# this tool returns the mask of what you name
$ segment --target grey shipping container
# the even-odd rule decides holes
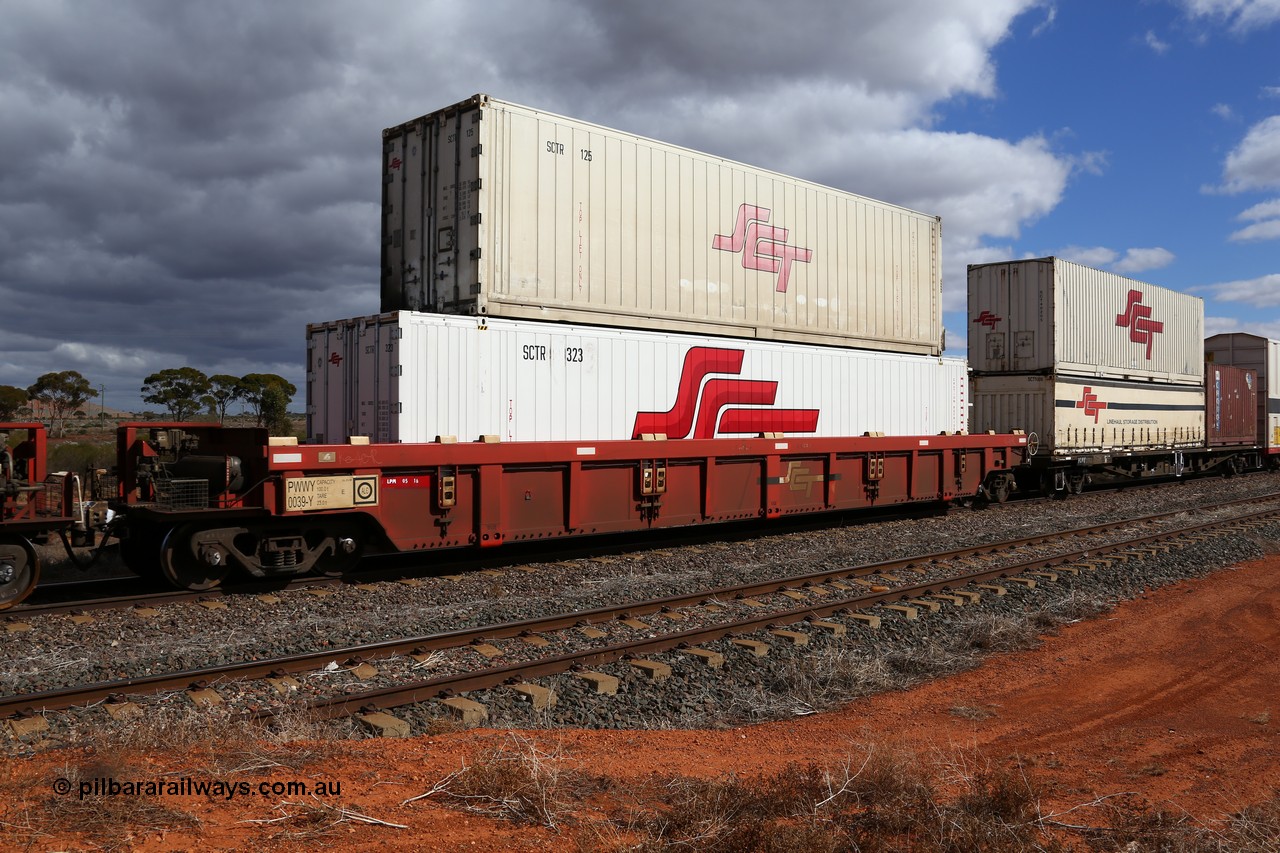
[[[463,102],[386,130],[383,141],[382,312],[408,310],[733,336],[933,355],[943,350],[940,218],[699,152],[476,94]]]
[[[1203,299],[1056,258],[1050,257],[970,266],[968,270],[969,362],[975,374],[1038,373],[1201,385],[1203,381]]]
[[[1212,447],[1237,445],[1250,446],[1258,443],[1258,398],[1256,370],[1211,362],[1205,365],[1205,388],[1207,444]]]
[[[1224,364],[1253,369],[1257,372],[1258,406],[1257,414],[1259,443],[1264,443],[1272,454],[1280,452],[1280,342],[1248,333],[1226,333],[1209,337],[1205,342],[1206,357],[1211,363]]]

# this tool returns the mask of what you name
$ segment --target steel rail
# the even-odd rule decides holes
[[[732,635],[753,633],[761,629],[862,610],[879,605],[917,598],[949,589],[1119,553],[1153,543],[1257,520],[1280,517],[1280,509],[1268,509],[1241,517],[1215,521],[1175,531],[1165,531],[1117,543],[1034,559],[1014,566],[990,568],[920,584],[802,606],[712,626],[671,633],[656,638],[636,640],[565,654],[529,663],[519,663],[439,677],[422,681],[311,701],[306,709],[318,719],[330,719],[444,697],[468,691],[494,688],[514,681],[563,673],[576,667],[616,662],[634,656],[696,646]],[[244,715],[256,719],[267,719],[274,715],[269,709]]]
[[[694,605],[781,592],[832,581],[885,574],[927,562],[938,563],[983,553],[995,553],[1164,518],[1181,513],[1165,513],[1155,516],[989,544],[780,579],[776,579],[520,621],[270,659],[51,690],[38,693],[0,697],[0,717],[58,710],[100,702],[122,693],[137,694],[200,687],[234,679],[250,679],[308,671],[335,660],[377,658],[467,646],[484,641],[507,639],[642,616]],[[1112,553],[1158,541],[1213,530],[1262,518],[1280,516],[1280,507],[1228,518],[1009,564],[989,567],[929,582],[833,599],[705,628],[667,634],[663,637],[553,658],[544,661],[453,676],[331,700],[348,709],[359,698],[366,704],[393,701],[387,697],[396,691],[472,691],[480,681],[493,687],[520,671],[535,675],[563,671],[576,663],[590,663],[631,653],[665,650],[684,643],[707,642],[729,633],[753,631],[764,625],[794,621],[909,599],[948,589]],[[323,699],[315,704],[318,711],[326,707]],[[1210,509],[1242,503],[1236,500]]]
[[[286,580],[254,582],[202,591],[174,590],[64,602],[20,604],[5,613],[5,619],[11,621],[38,616],[202,601],[216,598],[328,587],[349,583],[364,583],[381,579],[415,576],[407,569],[381,569],[340,577],[305,576]],[[883,562],[875,565],[890,570],[923,563],[954,559],[987,551],[1048,542],[1067,534],[1091,535],[1134,524],[1152,523],[1186,513],[1185,509],[1136,518],[1125,519],[1058,533],[1042,534],[1006,542],[985,544]],[[1201,509],[1211,510],[1280,499],[1280,492],[1232,500]],[[143,583],[145,579],[130,577],[58,584],[52,588],[73,587],[80,583],[105,586],[109,581]],[[800,576],[778,582],[792,585],[822,583],[817,579],[831,572]],[[850,570],[839,569],[832,576],[833,580]]]

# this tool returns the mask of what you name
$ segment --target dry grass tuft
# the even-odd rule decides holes
[[[961,706],[955,706],[950,709],[950,714],[956,717],[973,721],[980,721],[988,719],[994,716],[994,712],[989,708],[983,707]]]
[[[778,853],[839,850],[936,852],[965,850],[1014,851],[1061,849],[1037,819],[1039,801],[1025,780],[995,771],[966,779],[958,796],[944,795],[937,782],[913,756],[869,752],[858,765],[790,767],[765,779],[673,780],[657,793],[658,806],[631,823],[642,837],[635,850],[683,849],[715,851],[764,850]]]
[[[598,786],[585,775],[565,766],[565,759],[561,754],[544,752],[536,743],[520,735],[509,733],[503,743],[478,757],[475,763],[454,772],[423,794],[406,801],[433,798],[488,816],[540,825],[557,830],[576,809],[582,796]]]
[[[800,853],[856,850],[871,853],[955,853],[972,850],[993,853],[1057,853],[1068,850],[1129,851],[1280,853],[1280,792],[1269,802],[1245,810],[1212,828],[1196,825],[1188,817],[1156,809],[1133,794],[1108,795],[1057,814],[1044,814],[1035,782],[1017,765],[1011,770],[961,756],[927,760],[906,751],[874,748],[839,766],[795,765],[761,778],[652,777],[625,789],[570,769],[562,755],[544,752],[525,738],[514,736],[411,800],[429,798],[474,812],[566,830],[581,848],[599,850]]]

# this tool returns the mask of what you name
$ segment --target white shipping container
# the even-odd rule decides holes
[[[406,310],[607,325],[826,344],[936,355],[942,351],[940,218],[698,152],[476,94],[472,99],[384,131],[382,311]]]
[[[1255,335],[1244,333],[1226,333],[1209,337],[1204,344],[1206,357],[1209,361],[1255,370],[1257,374],[1259,405],[1259,435],[1271,452],[1280,452],[1280,342]]]
[[[1054,373],[1199,385],[1203,380],[1203,299],[1059,259],[1045,258],[968,266],[969,360],[974,373]]]
[[[376,442],[431,442],[438,436],[454,436],[463,442],[494,434],[505,441],[627,440],[641,434],[666,434],[670,439],[757,435],[860,436],[867,432],[927,436],[966,430],[967,378],[965,362],[957,359],[554,323],[395,312],[376,316],[309,325],[307,392],[310,441],[344,442],[352,435],[366,435]]]
[[[1205,399],[1203,387],[1141,381],[1121,381],[1092,378],[1025,375],[973,376],[974,428],[1006,433],[1019,429],[1035,435],[1039,456],[1074,456],[1084,454],[1150,451],[1201,446],[1205,440]]]

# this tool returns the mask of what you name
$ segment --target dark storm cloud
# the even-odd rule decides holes
[[[0,282],[11,308],[4,321],[26,332],[21,351],[8,327],[0,382],[24,386],[45,370],[75,369],[110,386],[118,406],[135,397],[144,374],[187,363],[213,373],[230,364],[268,365],[301,383],[302,317],[325,318],[332,307],[359,313],[375,310],[378,127],[362,109],[348,110],[360,97],[347,78],[355,54],[349,36],[326,8],[261,4],[61,3],[5,3],[0,48],[0,103],[7,118],[0,136]],[[361,300],[327,295],[361,291]]]
[[[0,384],[29,385],[41,372],[75,369],[108,389],[108,405],[135,407],[143,375],[187,364],[210,373],[279,372],[302,387],[305,323],[377,311],[380,130],[480,91],[841,186],[867,186],[846,153],[858,133],[866,147],[884,135],[927,126],[933,103],[957,93],[987,95],[993,83],[987,52],[1029,0],[958,0],[943,7],[920,0],[765,2],[408,2],[359,5],[333,2],[67,2],[0,0],[0,301],[7,308],[0,322]],[[988,139],[984,161],[1018,160],[1033,173],[1047,158]],[[1061,185],[1029,177],[1032,211],[1052,203]],[[890,201],[902,187],[874,185]],[[866,179],[880,180],[887,168],[879,161]]]

